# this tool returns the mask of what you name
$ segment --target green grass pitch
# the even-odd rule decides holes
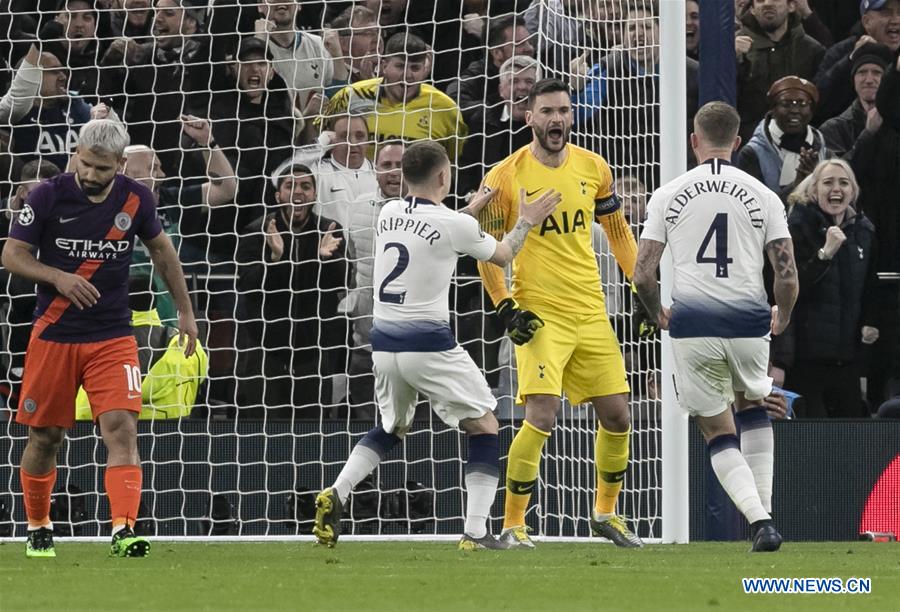
[[[57,542],[57,559],[26,559],[23,543],[0,544],[0,611],[21,610],[350,610],[357,612],[380,610],[559,610],[723,610],[897,610],[900,599],[900,543],[787,543],[775,554],[749,554],[745,543],[695,543],[679,546],[653,545],[641,550],[621,550],[606,544],[543,543],[533,550],[459,552],[453,543],[399,543],[341,542],[335,549],[324,549],[308,543],[175,543],[155,541],[150,558],[141,559],[107,558],[108,545]],[[741,577],[871,577],[872,593],[865,595],[746,595],[741,588]]]

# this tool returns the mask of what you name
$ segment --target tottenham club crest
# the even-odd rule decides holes
[[[116,215],[114,222],[116,228],[123,232],[127,231],[131,227],[132,223],[132,217],[125,212],[121,212]]]
[[[30,398],[26,398],[23,403],[23,409],[28,413],[33,413],[36,411],[37,407],[36,401]]]
[[[26,203],[18,213],[17,221],[19,225],[26,226],[31,225],[35,219],[35,215],[33,210],[30,205]]]

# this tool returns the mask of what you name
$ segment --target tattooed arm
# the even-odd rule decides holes
[[[554,211],[561,200],[561,195],[553,189],[549,189],[534,201],[527,203],[525,189],[520,189],[520,204],[519,217],[514,227],[498,244],[493,256],[489,261],[494,264],[502,267],[511,262],[521,249],[532,227],[541,223]]]
[[[773,310],[772,333],[776,335],[782,333],[790,322],[791,313],[799,293],[799,281],[794,256],[793,243],[790,238],[780,238],[767,243],[765,249],[774,272],[774,295],[776,306]]]
[[[661,307],[659,287],[657,279],[657,270],[665,247],[664,243],[649,239],[641,239],[634,271],[633,281],[640,299],[646,308],[651,319],[658,321],[662,329],[668,329],[668,310]]]

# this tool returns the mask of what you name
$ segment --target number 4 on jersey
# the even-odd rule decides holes
[[[696,258],[696,263],[713,263],[716,267],[716,278],[728,278],[728,264],[732,263],[733,259],[728,256],[728,217],[727,213],[717,213],[704,238],[697,253]],[[710,244],[715,239],[715,257],[710,257],[704,256]]]

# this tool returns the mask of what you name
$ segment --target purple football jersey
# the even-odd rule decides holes
[[[156,211],[156,204],[152,192],[139,182],[118,174],[108,197],[101,203],[91,202],[75,182],[74,175],[66,173],[45,181],[32,191],[10,230],[10,237],[36,246],[40,263],[71,273],[81,272],[99,291],[101,297],[94,306],[80,310],[60,295],[52,285],[38,284],[35,320],[48,325],[39,336],[45,340],[70,343],[96,342],[131,334],[130,311],[128,307],[128,281],[135,235],[143,241],[154,239],[162,230]]]

